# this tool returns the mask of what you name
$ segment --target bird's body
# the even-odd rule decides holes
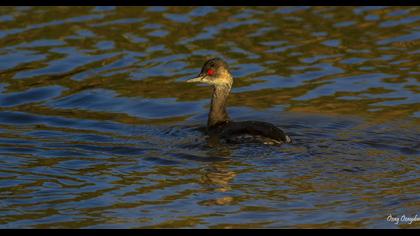
[[[210,135],[218,135],[220,139],[225,139],[229,143],[237,143],[254,142],[258,142],[266,144],[275,144],[288,143],[292,140],[281,130],[272,124],[267,122],[255,121],[242,121],[240,122],[228,121],[217,125],[213,127],[209,127],[208,131]]]
[[[233,82],[232,76],[229,71],[227,64],[222,60],[218,58],[214,58],[205,63],[198,77],[186,81],[189,82],[199,82],[209,84],[213,86],[213,92],[207,126],[209,136],[214,140],[223,140],[229,143],[247,143],[252,142],[276,145],[284,143],[290,143],[291,139],[280,129],[270,123],[258,121],[249,121],[235,122],[230,120],[226,110],[226,104]]]

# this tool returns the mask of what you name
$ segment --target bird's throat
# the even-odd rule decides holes
[[[218,86],[214,86],[210,110],[208,118],[208,126],[209,128],[218,124],[221,123],[225,122],[229,120],[229,117],[226,111],[226,103],[231,89],[231,85],[216,85]]]

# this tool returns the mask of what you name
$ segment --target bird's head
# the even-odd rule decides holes
[[[231,86],[233,82],[233,79],[231,74],[229,71],[228,65],[222,59],[218,58],[214,58],[205,62],[200,73],[197,77],[188,80],[185,82],[189,82],[204,83],[215,86],[215,87],[220,86]]]

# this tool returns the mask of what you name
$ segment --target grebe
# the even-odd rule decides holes
[[[195,78],[187,80],[186,82],[192,82],[205,83],[211,85],[213,88],[210,111],[208,117],[207,129],[210,137],[224,140],[229,143],[242,143],[246,142],[257,143],[261,143],[273,145],[278,145],[292,142],[291,138],[285,134],[282,130],[270,123],[258,121],[247,121],[237,122],[231,121],[226,111],[226,104],[233,82],[233,78],[226,63],[221,58],[214,58],[205,62],[199,75]]]

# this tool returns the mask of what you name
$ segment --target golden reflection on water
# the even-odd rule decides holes
[[[263,25],[257,22],[248,25],[238,26],[233,30],[220,30],[217,37],[211,37],[185,44],[178,44],[184,39],[205,32],[208,26],[221,24],[224,15],[230,24],[239,24],[244,21],[230,17],[241,12],[241,8],[221,8],[203,18],[195,18],[192,27],[175,27],[178,23],[169,20],[156,12],[146,12],[144,7],[116,8],[109,17],[80,20],[73,28],[73,23],[53,24],[43,27],[37,26],[54,19],[58,20],[90,15],[91,8],[87,7],[57,9],[49,7],[39,7],[32,10],[39,13],[32,16],[25,14],[19,14],[14,21],[4,22],[3,28],[8,29],[19,28],[28,30],[0,38],[0,46],[11,47],[33,41],[40,39],[63,40],[70,47],[74,47],[88,55],[101,55],[95,51],[95,45],[102,40],[112,41],[114,46],[105,51],[116,55],[96,62],[84,63],[65,73],[40,75],[22,79],[12,79],[20,72],[44,67],[51,61],[65,59],[68,54],[52,52],[48,46],[31,48],[31,51],[48,56],[43,61],[26,63],[2,72],[2,81],[7,84],[6,93],[26,90],[30,88],[57,85],[68,88],[62,92],[62,97],[87,89],[110,89],[125,97],[162,98],[175,98],[180,101],[195,101],[208,98],[210,93],[207,88],[196,88],[177,80],[198,71],[205,58],[194,55],[194,51],[206,49],[209,42],[219,50],[225,52],[224,56],[234,58],[241,64],[269,61],[276,63],[264,64],[265,70],[245,76],[236,76],[234,88],[251,85],[267,74],[288,77],[292,74],[301,72],[290,68],[304,65],[301,58],[322,55],[332,55],[332,57],[317,60],[316,63],[329,63],[343,72],[320,77],[292,87],[281,88],[281,80],[278,88],[259,89],[232,94],[229,102],[230,106],[247,106],[255,108],[266,108],[278,105],[287,104],[286,110],[291,111],[336,114],[351,114],[379,121],[410,116],[419,110],[419,103],[401,104],[395,110],[393,106],[373,105],[376,103],[402,99],[400,98],[362,98],[368,94],[387,93],[391,90],[378,87],[367,87],[364,91],[340,92],[340,87],[331,95],[296,101],[294,99],[304,95],[331,80],[341,80],[339,78],[366,74],[369,78],[369,72],[360,69],[369,66],[375,68],[375,73],[393,74],[394,77],[384,79],[382,83],[397,83],[411,77],[419,80],[409,73],[416,71],[417,61],[414,54],[400,53],[400,49],[408,52],[418,50],[418,40],[405,42],[395,42],[385,48],[378,47],[378,41],[393,37],[410,28],[410,23],[399,27],[377,27],[390,18],[390,14],[395,8],[372,10],[370,14],[377,15],[380,20],[366,22],[366,20],[354,14],[348,14],[352,7],[327,8],[314,6],[310,11],[298,11],[287,17],[282,18],[275,14],[263,14],[268,8],[255,8],[258,12],[255,17],[259,21],[280,27],[280,31],[272,30],[260,35],[251,37],[242,37],[258,31]],[[153,66],[152,58],[180,54],[180,60],[189,64],[175,76],[153,76],[137,81],[132,72],[141,73],[143,67]],[[77,113],[77,118],[110,120],[110,115],[105,113],[90,114],[89,111],[75,111],[54,108],[19,106],[12,109],[43,115],[68,116]],[[143,36],[153,30],[140,20],[129,24],[111,23],[116,19],[142,19],[150,17],[167,32],[167,37],[151,37],[144,43],[129,43],[122,35],[129,33]],[[75,81],[71,76],[97,68],[109,65],[122,59],[127,52],[139,60],[150,60],[149,64],[140,62],[125,67],[97,72],[88,72],[88,77],[80,81]],[[280,40],[294,47],[279,53],[267,53],[272,46],[263,46],[261,42]],[[395,55],[393,61],[406,60],[398,67],[407,69],[398,71],[389,66],[389,61],[380,59],[385,54]],[[224,48],[230,47],[245,48],[257,58],[232,53]],[[184,7],[171,7],[167,10],[173,14],[186,14],[194,8]],[[340,62],[353,57],[366,58],[365,62],[354,64],[344,64]],[[81,30],[91,32],[95,37],[70,38]],[[324,46],[322,41],[338,39],[342,42],[336,47]],[[136,119],[125,114],[118,114],[117,122],[132,121]],[[162,45],[165,49],[143,55],[152,45]],[[336,22],[356,21],[352,27],[335,27]],[[165,119],[157,122],[178,122],[186,118],[180,117],[176,119]],[[418,85],[410,85],[409,90],[418,95]],[[318,13],[328,11],[329,17],[318,17]],[[360,99],[342,100],[343,96],[354,96]],[[116,72],[112,77],[103,77],[108,72]],[[25,40],[8,40],[17,36]],[[414,9],[411,14],[417,14],[419,9]],[[325,32],[314,36],[312,32]],[[156,123],[152,119],[141,123],[147,122]],[[23,25],[29,21],[32,25]],[[193,49],[186,47],[196,45]],[[370,50],[368,54],[362,50]],[[306,72],[315,70],[308,68]]]
[[[416,211],[417,158],[419,125],[419,85],[418,56],[419,46],[418,19],[420,7],[326,7],[316,6],[307,8],[271,7],[120,7],[108,9],[92,7],[4,7],[0,9],[0,172],[2,198],[0,224],[5,227],[63,228],[100,227],[159,227],[258,228],[262,227],[335,228],[392,227],[385,222],[386,214],[407,209],[407,214]],[[279,149],[236,147],[218,147],[209,149],[199,142],[206,141],[203,134],[194,129],[205,124],[211,88],[184,83],[186,79],[198,74],[204,61],[212,56],[221,56],[227,60],[235,78],[233,90],[228,102],[233,118],[256,117],[260,113],[267,120],[285,128],[296,137],[296,144]],[[406,224],[393,227],[407,228],[419,226]]]

